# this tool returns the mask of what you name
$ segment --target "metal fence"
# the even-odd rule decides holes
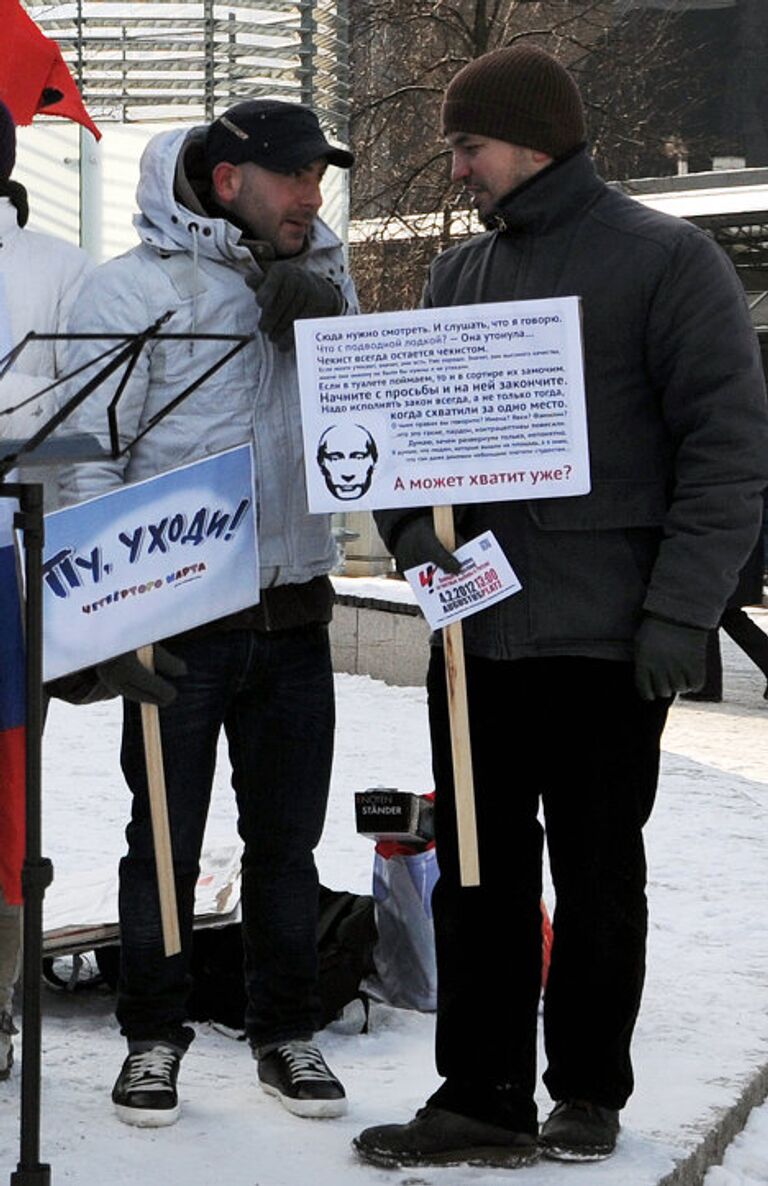
[[[150,0],[116,3],[105,0],[75,0],[71,3],[29,7],[30,14],[48,36],[56,40],[76,79],[89,112],[96,120],[129,123],[165,120],[210,120],[234,103],[248,97],[273,97],[304,102],[314,107],[327,131],[344,141],[348,139],[349,85],[347,0],[239,0],[235,5],[209,0],[192,3]]]

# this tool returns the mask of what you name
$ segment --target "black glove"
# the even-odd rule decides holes
[[[401,573],[413,567],[431,562],[446,573],[459,574],[462,565],[451,552],[446,549],[437,537],[431,519],[421,516],[408,521],[397,534],[391,549]]]
[[[680,692],[699,690],[704,685],[706,673],[706,657],[708,630],[649,616],[643,620],[635,638],[635,685],[643,700],[671,697]]]
[[[76,705],[86,705],[114,698],[115,694],[103,684],[95,667],[91,667],[69,675],[60,677],[45,684],[44,690],[47,697],[58,699]]]
[[[346,303],[342,294],[335,284],[311,271],[306,266],[286,261],[278,261],[270,265],[265,276],[250,272],[246,277],[246,282],[254,291],[257,302],[262,310],[259,327],[280,350],[286,352],[294,346],[293,324],[296,319],[327,317],[341,314],[345,309]]]
[[[96,670],[102,683],[112,692],[128,700],[164,707],[170,704],[176,697],[177,691],[163,676],[175,677],[185,675],[187,671],[185,662],[156,643],[154,649],[154,661],[155,671],[151,671],[142,664],[135,652],[130,652],[98,665]]]

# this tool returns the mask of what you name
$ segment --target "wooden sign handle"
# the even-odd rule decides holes
[[[181,947],[165,780],[158,708],[154,705],[141,703],[141,714],[158,887],[165,954],[170,956],[180,953]],[[137,654],[141,663],[150,670],[155,670],[152,644],[138,648]]]
[[[443,636],[456,802],[460,875],[462,886],[475,886],[480,884],[479,861],[465,669],[462,624],[456,621],[443,628]],[[436,536],[451,553],[456,549],[453,510],[450,505],[432,507]]]

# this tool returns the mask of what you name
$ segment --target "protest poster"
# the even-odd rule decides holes
[[[461,571],[457,574],[445,573],[431,561],[407,570],[403,574],[413,589],[416,600],[431,628],[435,630],[448,626],[484,609],[521,590],[520,582],[492,532],[487,531],[455,550],[454,554],[461,564]]]
[[[580,495],[590,490],[579,298],[557,298],[298,321],[296,329],[309,507],[312,513]]]
[[[43,562],[44,680],[48,681],[252,605],[259,600],[259,570],[251,446],[246,444],[46,515]]]

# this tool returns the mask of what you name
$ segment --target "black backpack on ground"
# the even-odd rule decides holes
[[[372,896],[333,890],[319,886],[318,948],[319,968],[318,986],[321,1003],[321,1028],[338,1018],[347,1004],[358,999],[362,1002],[365,1014],[364,1033],[367,1028],[368,996],[361,988],[361,983],[374,972],[373,951],[377,937]],[[243,977],[243,950],[241,924],[232,923],[219,927],[200,928],[195,930],[191,966],[193,986],[188,1005],[188,1017],[194,1021],[214,1021],[235,1030],[243,1030],[246,1001]],[[104,978],[112,987],[116,987],[119,947],[108,947],[96,950],[97,963]]]
[[[319,974],[318,983],[321,1006],[321,1028],[339,1017],[346,1005],[355,1000],[360,1000],[364,1009],[365,1021],[361,1032],[367,1032],[369,1007],[369,996],[360,986],[375,970],[373,953],[377,938],[373,896],[335,890],[320,886],[318,937]]]

